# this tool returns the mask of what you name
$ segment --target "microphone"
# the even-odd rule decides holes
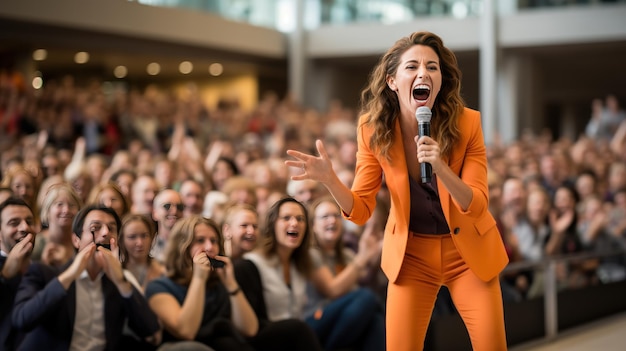
[[[430,124],[432,113],[429,107],[425,106],[420,106],[422,107],[417,108],[415,115],[418,123],[418,131],[420,138],[423,136],[430,136]],[[428,163],[424,162],[420,164],[420,167],[422,183],[430,183],[432,178],[432,166]]]

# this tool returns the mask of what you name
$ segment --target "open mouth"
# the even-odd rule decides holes
[[[428,86],[424,85],[419,85],[414,88],[412,92],[413,98],[419,101],[423,101],[427,100],[430,94],[430,89]]]
[[[252,242],[256,242],[256,237],[254,236],[243,236],[242,239],[244,241]]]
[[[299,234],[298,232],[289,231],[286,233],[288,237],[291,237],[296,238],[300,235]]]

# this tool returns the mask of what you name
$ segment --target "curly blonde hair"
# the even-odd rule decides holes
[[[458,127],[458,119],[464,108],[465,104],[460,94],[461,84],[461,72],[458,66],[456,57],[452,51],[444,46],[441,38],[431,32],[414,32],[410,36],[399,39],[382,57],[370,75],[368,84],[361,94],[361,108],[362,120],[360,127],[366,125],[373,128],[374,132],[370,140],[370,149],[378,151],[380,155],[388,159],[388,152],[394,139],[394,126],[400,113],[400,107],[397,95],[387,86],[387,78],[396,75],[401,57],[407,50],[416,45],[423,45],[432,48],[439,57],[442,76],[442,86],[432,110],[431,130],[433,138],[440,144],[443,155],[449,156],[454,145],[460,137],[460,131]]]

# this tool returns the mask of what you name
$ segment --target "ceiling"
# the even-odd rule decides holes
[[[70,73],[96,74],[105,77],[114,78],[113,71],[119,64],[127,67],[128,75],[125,79],[137,81],[152,80],[205,79],[212,77],[208,70],[212,63],[222,63],[224,77],[246,74],[251,74],[263,77],[286,77],[286,60],[279,60],[201,47],[196,47],[172,42],[158,41],[141,38],[133,38],[112,34],[99,33],[94,31],[76,30],[41,24],[12,21],[3,19],[0,23],[0,64],[5,66],[32,59],[32,52],[36,49],[47,49],[47,60],[34,62],[34,68],[47,75],[58,75]],[[80,65],[74,62],[74,55],[79,51],[89,52],[89,62]],[[149,75],[146,69],[147,65],[153,62],[159,63],[161,70],[158,76]],[[188,74],[179,73],[179,66],[182,61],[190,61],[194,70]]]
[[[129,75],[123,80],[139,84],[145,84],[151,82],[214,79],[208,72],[209,65],[218,62],[224,66],[222,78],[251,74],[282,87],[288,84],[288,59],[275,59],[197,46],[83,30],[78,30],[38,23],[30,23],[3,19],[0,23],[0,67],[31,60],[33,50],[41,48],[48,49],[47,60],[35,63],[33,68],[41,71],[44,76],[59,76],[69,74],[114,79],[113,71],[116,66],[125,65]],[[626,99],[624,85],[626,78],[626,40],[618,40],[608,43],[593,43],[501,49],[501,54],[530,57],[537,64],[539,74],[555,93],[545,98],[558,100],[569,99],[579,99],[586,104],[590,97],[603,95],[607,92],[616,93],[622,100]],[[378,60],[378,56],[355,56],[314,60],[319,64],[334,67],[341,71],[352,72],[350,78],[365,77]],[[478,102],[479,54],[477,50],[456,52],[464,77],[464,81],[469,86],[468,99]],[[80,66],[72,61],[77,50],[90,52],[90,61]],[[150,76],[145,67],[152,62],[158,62],[162,68],[159,76]],[[192,62],[194,69],[192,73],[185,75],[179,72],[179,64],[183,61]]]

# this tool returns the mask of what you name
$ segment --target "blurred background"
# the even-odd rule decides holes
[[[354,166],[354,137],[360,94],[377,59],[398,39],[423,29],[438,34],[457,56],[463,74],[462,95],[469,107],[480,110],[488,149],[491,210],[498,222],[512,262],[502,275],[509,346],[523,347],[529,343],[551,341],[582,325],[626,312],[626,113],[622,107],[626,100],[626,0],[141,0],[137,1],[21,0],[0,3],[0,149],[4,184],[10,186],[6,173],[11,166],[21,162],[32,173],[35,195],[46,178],[59,173],[75,187],[78,168],[65,167],[75,161],[88,167],[80,173],[92,187],[124,167],[156,176],[161,187],[177,187],[183,179],[193,178],[204,185],[204,195],[219,188],[215,175],[218,157],[227,157],[235,168],[229,176],[240,173],[256,181],[259,212],[262,216],[272,189],[284,193],[289,173],[282,164],[287,148],[312,149],[315,138],[324,138],[338,168],[350,174]],[[436,306],[426,344],[429,350],[462,350],[470,348],[467,333],[444,289]],[[548,212],[576,211],[571,224],[571,244],[549,253],[539,244],[525,252],[520,233],[534,230],[539,234],[555,230],[548,221]],[[271,181],[254,178],[258,161],[265,161]],[[384,279],[375,271],[370,285],[384,298]],[[156,166],[165,159],[169,174],[162,179]],[[358,237],[363,230],[346,223],[347,231]],[[57,161],[55,168],[47,167],[48,156]],[[613,341],[608,349],[621,349]],[[115,160],[124,154],[123,166]],[[86,200],[89,189],[81,189]]]
[[[214,106],[220,98],[236,95],[242,107],[250,111],[265,91],[274,91],[281,95],[289,93],[303,105],[325,111],[334,99],[349,107],[357,107],[360,92],[375,61],[396,39],[418,30],[428,30],[439,34],[458,57],[463,73],[463,95],[469,106],[481,110],[485,116],[486,137],[491,140],[496,133],[508,140],[518,137],[526,127],[536,131],[549,128],[555,136],[564,135],[574,137],[583,130],[590,115],[592,99],[615,94],[619,100],[625,100],[626,60],[625,1],[577,0],[406,0],[402,1],[346,0],[329,1],[309,0],[226,0],[54,1],[27,0],[0,5],[0,66],[16,68],[30,84],[36,78],[43,83],[67,74],[73,74],[77,80],[100,79],[105,84],[126,89],[154,84],[175,88],[182,94],[189,82],[197,86],[207,103]]]

